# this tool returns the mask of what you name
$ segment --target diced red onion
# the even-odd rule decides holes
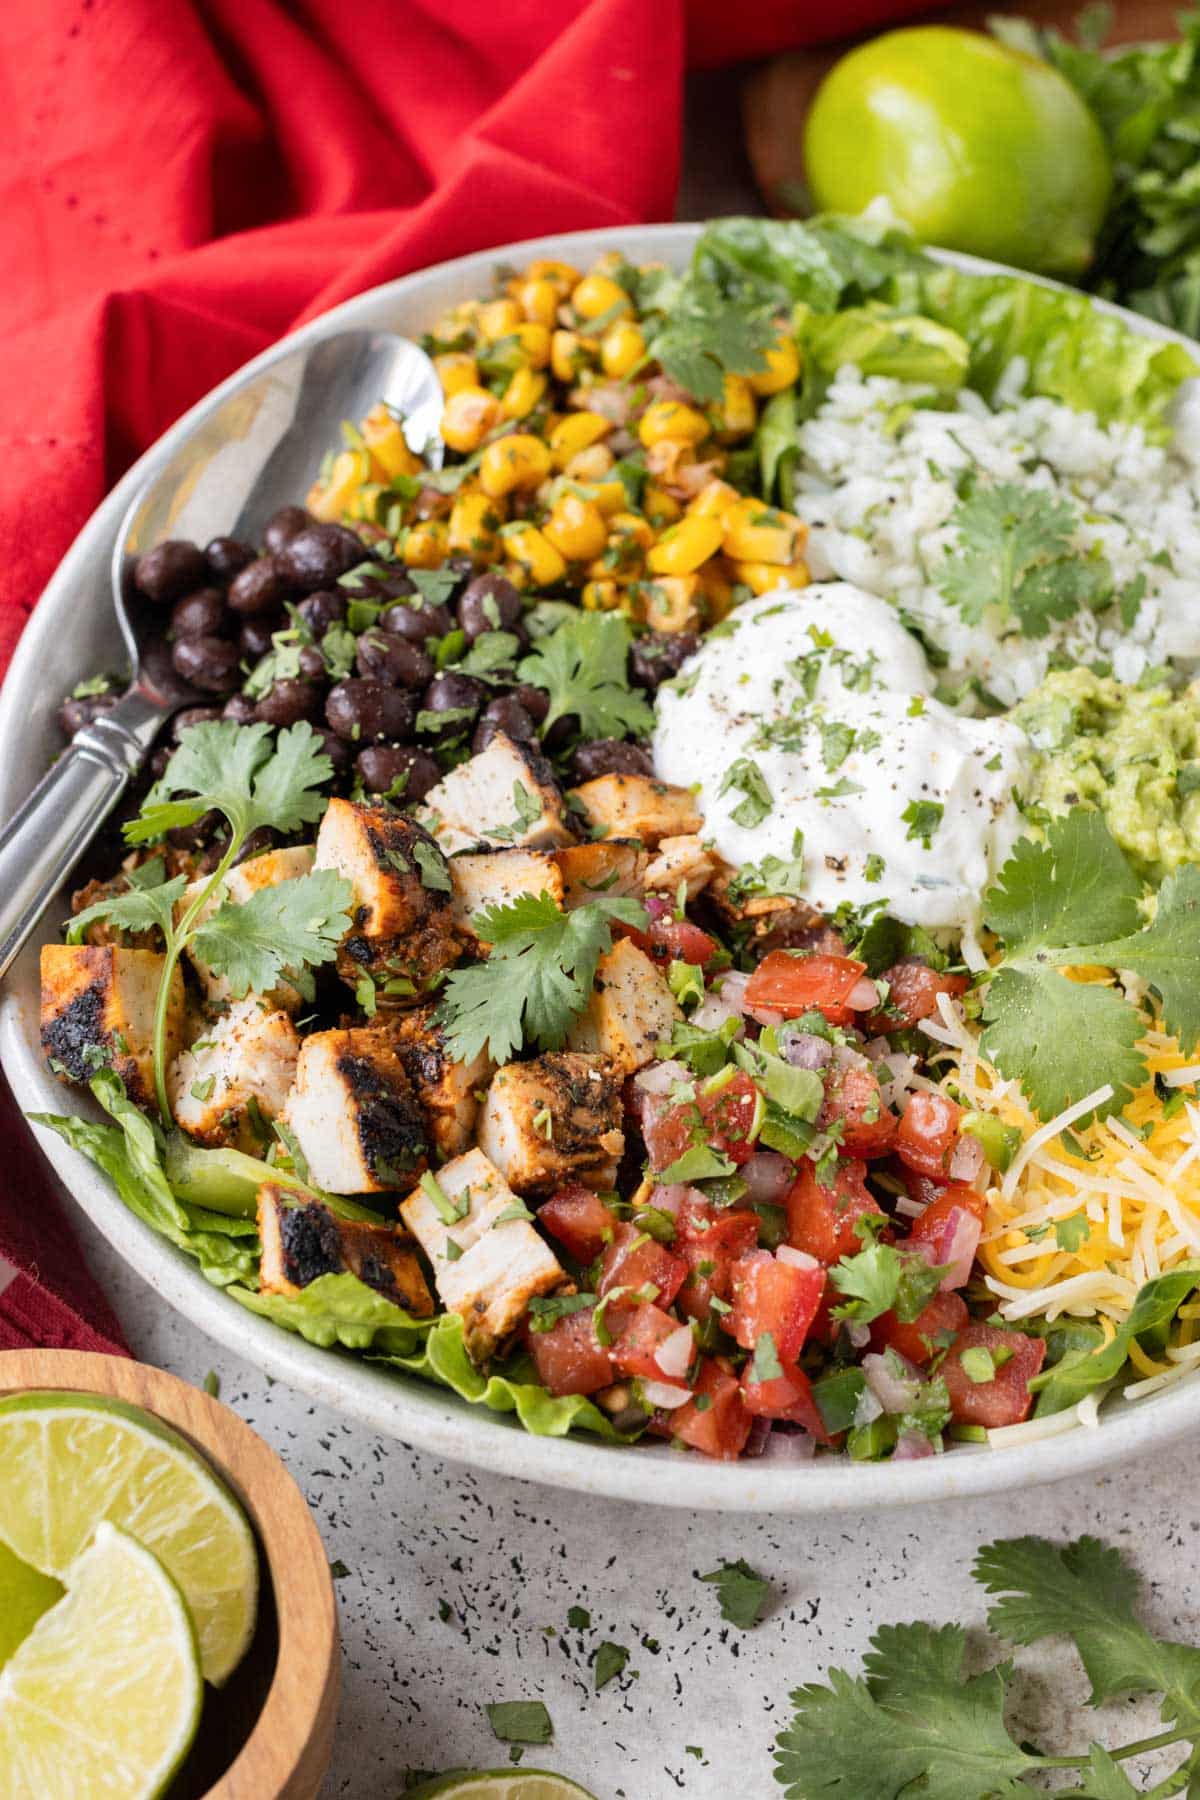
[[[615,426],[624,426],[629,418],[632,404],[631,391],[625,383],[597,383],[587,388],[578,387],[572,391],[570,397],[572,403],[599,414]]]
[[[757,1151],[741,1166],[739,1173],[747,1184],[746,1199],[753,1204],[763,1203],[778,1204],[795,1181],[795,1167],[788,1159],[773,1151]]]
[[[965,1286],[969,1279],[982,1230],[981,1222],[968,1207],[955,1205],[948,1209],[935,1238],[927,1238],[912,1246],[933,1266],[946,1266],[946,1271],[939,1284],[939,1291],[946,1292]]]
[[[815,1440],[806,1432],[800,1429],[789,1431],[782,1430],[777,1427],[771,1432],[763,1453],[766,1460],[790,1463],[810,1462],[815,1454]]]
[[[834,1047],[828,1040],[813,1033],[786,1030],[779,1035],[780,1048],[784,1058],[790,1065],[815,1071],[822,1069],[831,1061]]]
[[[916,1065],[916,1058],[898,1051],[890,1051],[875,1063],[876,1074],[880,1084],[881,1099],[885,1105],[898,1108],[911,1087]]]
[[[910,1429],[900,1433],[892,1455],[892,1461],[916,1460],[927,1458],[936,1454],[936,1447],[928,1435],[921,1431]]]
[[[703,1201],[703,1196],[698,1190],[684,1183],[659,1184],[652,1189],[649,1200],[650,1205],[675,1217],[685,1199],[690,1196],[697,1200]]]
[[[972,1185],[984,1168],[986,1159],[981,1139],[970,1133],[964,1133],[959,1136],[952,1153],[949,1165],[949,1173],[952,1180]]]
[[[852,1322],[846,1324],[847,1336],[853,1348],[862,1350],[870,1341],[870,1331],[869,1326]]]
[[[750,976],[740,971],[730,971],[717,978],[692,1016],[691,1022],[701,1029],[711,1031],[717,1030],[730,1018],[742,1018],[745,992]]]
[[[885,1412],[891,1414],[902,1414],[916,1402],[921,1377],[917,1369],[894,1353],[892,1357],[871,1352],[862,1359],[862,1366],[868,1385]]]
[[[883,1414],[884,1408],[869,1385],[864,1387],[859,1397],[852,1422],[855,1427],[867,1426]]]
[[[864,975],[852,988],[846,998],[845,1004],[853,1011],[876,1011],[879,1005],[879,995],[874,981]]]
[[[677,1061],[669,1059],[650,1063],[634,1077],[634,1087],[651,1095],[668,1095],[677,1084],[689,1082],[691,1078],[685,1066]]]
[[[817,1259],[807,1253],[782,1243],[776,1250],[776,1259],[780,1262],[804,1269],[812,1269],[819,1266]]]
[[[654,1355],[655,1363],[667,1378],[679,1378],[685,1375],[694,1355],[695,1342],[690,1325],[679,1327],[659,1345]]]
[[[749,1458],[758,1458],[765,1454],[772,1432],[772,1421],[762,1417],[754,1417],[751,1428],[743,1449],[743,1456]]]
[[[648,894],[644,898],[643,903],[651,921],[671,918],[674,910],[674,904],[672,900],[660,895]]]
[[[693,1397],[688,1389],[670,1383],[647,1380],[642,1380],[641,1385],[642,1392],[647,1403],[656,1409],[673,1410],[685,1404]]]
[[[833,1058],[837,1067],[843,1071],[852,1068],[866,1070],[871,1066],[868,1058],[859,1050],[847,1043],[833,1046]]]

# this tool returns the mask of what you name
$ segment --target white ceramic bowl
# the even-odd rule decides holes
[[[158,1294],[213,1337],[279,1379],[391,1436],[478,1467],[581,1491],[691,1509],[799,1513],[905,1504],[1007,1490],[1099,1469],[1186,1433],[1200,1417],[1200,1387],[1185,1384],[1135,1404],[1109,1401],[1096,1429],[1077,1429],[1032,1444],[996,1450],[959,1446],[941,1457],[897,1464],[860,1464],[829,1456],[797,1467],[755,1460],[726,1465],[657,1445],[616,1449],[581,1435],[559,1440],[529,1436],[508,1416],[469,1406],[439,1388],[389,1374],[349,1355],[319,1349],[247,1312],[207,1282],[192,1263],[132,1215],[93,1166],[50,1132],[40,1132],[41,1147],[81,1207]],[[61,742],[53,715],[60,698],[80,677],[122,661],[107,587],[110,554],[121,518],[135,491],[180,439],[225,393],[219,387],[173,427],[128,473],[81,532],[37,604],[0,694],[0,817],[7,817],[34,784]],[[581,264],[616,246],[635,261],[685,262],[700,228],[690,224],[596,230],[546,238],[476,254],[386,284],[345,303],[297,333],[297,342],[349,327],[393,328],[415,336],[448,306],[487,288],[494,264],[550,255]],[[44,1068],[38,1042],[37,941],[16,963],[0,1001],[0,1059],[23,1109],[63,1111],[81,1105]],[[1176,335],[1127,313],[1131,328],[1159,338]],[[994,273],[994,267],[958,257],[946,259]],[[67,909],[47,912],[47,936]]]

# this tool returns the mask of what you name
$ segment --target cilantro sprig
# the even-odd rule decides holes
[[[1093,1686],[1089,1703],[1095,1707],[1122,1693],[1159,1693],[1165,1731],[1111,1750],[1095,1742],[1082,1754],[1053,1756],[1015,1739],[1004,1717],[1014,1666],[1008,1660],[972,1677],[962,1672],[967,1633],[962,1626],[913,1623],[882,1627],[873,1635],[863,1677],[832,1668],[827,1685],[811,1684],[793,1691],[794,1717],[775,1742],[776,1779],[791,1800],[853,1795],[855,1800],[894,1800],[919,1791],[924,1800],[1016,1800],[1033,1792],[1029,1779],[1050,1772],[1074,1771],[1080,1780],[1062,1791],[1096,1800],[1131,1800],[1138,1792],[1120,1765],[1143,1753],[1185,1743],[1191,1746],[1185,1762],[1146,1792],[1164,1796],[1182,1791],[1200,1770],[1200,1649],[1157,1638],[1136,1618],[1139,1577],[1119,1551],[1086,1536],[1062,1547],[1030,1537],[987,1544],[979,1553],[972,1574],[988,1593],[1001,1596],[987,1616],[991,1631],[1022,1647],[1058,1635],[1071,1638]]]
[[[495,1063],[506,1063],[523,1044],[531,1043],[546,1051],[561,1047],[571,1023],[586,1006],[599,957],[611,947],[611,925],[616,921],[638,928],[646,925],[646,911],[636,900],[604,896],[565,913],[548,892],[521,894],[509,903],[484,909],[472,918],[472,928],[492,949],[486,962],[450,972],[439,1007],[439,1019],[447,1029],[447,1046],[454,1060],[470,1061],[486,1046]]]
[[[601,738],[646,734],[652,727],[654,717],[644,695],[628,684],[627,657],[631,636],[627,622],[618,614],[579,611],[537,642],[535,649],[518,665],[519,679],[542,689],[550,696],[550,707],[540,729],[545,733],[562,717],[573,716],[583,737]]]
[[[1082,606],[1099,604],[1111,592],[1112,576],[1106,560],[1078,554],[1070,542],[1078,520],[1071,504],[1037,487],[1007,482],[977,489],[959,503],[948,521],[956,536],[956,547],[941,569],[938,584],[945,598],[958,608],[967,624],[977,624],[992,605],[1030,637],[1045,637],[1054,622],[1072,618]]]
[[[766,369],[766,353],[777,337],[770,304],[758,299],[734,298],[723,293],[715,281],[693,271],[672,298],[670,313],[648,343],[647,357],[657,361],[664,372],[700,402],[719,402],[723,397],[725,373],[754,374]]]

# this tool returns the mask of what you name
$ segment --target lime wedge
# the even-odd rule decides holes
[[[182,1590],[195,1623],[204,1677],[219,1686],[242,1658],[253,1632],[257,1605],[258,1559],[250,1524],[226,1487],[184,1439],[141,1410],[108,1397],[50,1391],[21,1393],[0,1401],[0,1468],[3,1472],[0,1539],[26,1563],[61,1580],[105,1519],[131,1533],[161,1561]]]
[[[133,1538],[108,1523],[98,1525],[92,1543],[67,1572],[68,1592],[40,1620],[0,1673],[0,1761],[6,1800],[95,1800],[118,1795],[124,1800],[149,1800],[163,1791],[188,1752],[200,1718],[203,1690],[195,1631],[181,1592],[161,1564]]]
[[[21,1560],[5,1545],[0,1542],[0,1668],[4,1664],[40,1618],[63,1594],[63,1587],[57,1580],[40,1572]]]
[[[545,1771],[508,1769],[504,1770],[443,1775],[422,1784],[407,1795],[406,1800],[465,1800],[594,1800],[587,1790],[559,1775]]]

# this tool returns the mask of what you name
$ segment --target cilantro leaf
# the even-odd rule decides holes
[[[731,816],[735,822],[747,829],[757,826],[769,815],[773,805],[771,792],[759,765],[751,759],[743,757],[737,759],[729,766],[717,794],[722,796],[732,788],[742,792],[745,797],[732,811]]]
[[[1048,1636],[1067,1635],[1073,1639],[1092,1685],[1090,1704],[1098,1705],[1120,1693],[1162,1692],[1162,1717],[1200,1735],[1200,1649],[1157,1639],[1135,1618],[1133,1608],[1140,1586],[1137,1575],[1118,1550],[1087,1535],[1061,1548],[1034,1537],[998,1541],[981,1549],[973,1573],[989,1593],[1003,1596],[987,1615],[990,1628],[1017,1644],[1028,1645]]]
[[[354,896],[349,882],[333,870],[317,870],[307,875],[256,889],[243,903],[225,902],[196,929],[192,943],[198,955],[217,973],[227,977],[233,997],[240,998],[250,991],[266,992],[276,984],[284,971],[331,962],[351,924],[348,909]]]
[[[733,1563],[722,1563],[717,1569],[698,1577],[703,1582],[716,1585],[722,1619],[743,1629],[749,1629],[757,1622],[772,1593],[770,1583],[750,1567],[742,1558]]]
[[[500,1741],[518,1744],[544,1744],[551,1741],[553,1734],[552,1722],[546,1706],[540,1701],[513,1701],[487,1704],[484,1709],[494,1735]]]
[[[484,909],[471,922],[481,940],[493,946],[486,963],[450,971],[437,1016],[447,1028],[447,1047],[454,1060],[471,1061],[487,1044],[492,1060],[503,1065],[522,1044],[533,1043],[548,1051],[561,1047],[570,1025],[587,1004],[598,958],[611,947],[611,924],[615,920],[637,927],[645,925],[645,909],[633,899],[606,896],[564,913],[549,892],[522,894],[509,903]]]
[[[1070,618],[1084,605],[1100,601],[1111,588],[1111,572],[1103,559],[1084,558],[1072,551],[1070,539],[1078,521],[1071,504],[1038,487],[1006,482],[978,489],[959,502],[948,523],[956,533],[957,547],[943,564],[938,583],[945,598],[958,608],[967,624],[978,624],[992,605],[1006,618],[1015,618],[1023,632],[1032,637],[1045,636],[1053,622]]]
[[[921,1254],[874,1242],[857,1254],[842,1258],[830,1272],[830,1285],[849,1297],[846,1303],[833,1311],[836,1319],[868,1324],[888,1311],[895,1311],[902,1322],[910,1323],[917,1318],[939,1287],[945,1268],[930,1265]]]
[[[623,1672],[629,1660],[629,1650],[606,1639],[598,1646],[594,1661],[594,1681],[595,1691],[599,1692],[612,1680]]]
[[[1018,1779],[1038,1764],[1011,1739],[1002,1717],[1009,1671],[1005,1665],[965,1680],[961,1671],[966,1634],[961,1626],[932,1627],[916,1623],[881,1628],[873,1635],[864,1678],[855,1679],[839,1668],[829,1671],[829,1686],[807,1685],[791,1693],[796,1716],[777,1738],[776,1777],[791,1800],[819,1800],[820,1796],[853,1796],[853,1800],[893,1800],[918,1788],[923,1800],[963,1800],[966,1795],[1012,1800],[1030,1792]]]
[[[1120,941],[1088,946],[1088,958],[1105,966],[1131,970],[1151,984],[1162,1000],[1164,1028],[1179,1039],[1187,1052],[1200,1040],[1200,868],[1188,864],[1168,876],[1160,889],[1154,920],[1141,931]]]
[[[717,402],[723,398],[725,373],[752,374],[766,369],[765,352],[777,338],[769,304],[759,300],[745,301],[726,297],[712,279],[692,273],[674,297],[669,315],[648,344],[647,356],[660,364],[662,371],[700,401]]]
[[[223,812],[236,838],[268,825],[286,834],[321,817],[327,800],[318,790],[333,777],[332,764],[316,731],[303,722],[274,734],[267,724],[239,725],[232,721],[207,721],[187,729],[161,778],[152,788],[139,816],[124,827],[128,842],[138,843],[159,837],[172,828],[189,825],[211,808]]]
[[[1112,986],[1068,981],[1055,971],[1036,965],[1029,968],[1002,968],[985,991],[981,1051],[1002,1075],[1018,1081],[1038,1116],[1048,1120],[1107,1081],[1113,1088],[1113,1097],[1096,1108],[1097,1115],[1122,1108],[1145,1078],[1145,1060],[1136,1046],[1146,1028],[1137,1011]]]
[[[520,679],[544,690],[550,697],[551,705],[541,728],[544,734],[558,719],[569,715],[575,718],[583,737],[602,738],[646,734],[653,725],[653,714],[643,694],[628,684],[627,657],[631,636],[627,622],[617,613],[579,611],[548,635],[539,639],[533,652],[521,660],[518,670]]]
[[[187,885],[187,877],[183,875],[150,884],[138,879],[144,870],[136,870],[129,876],[130,884],[128,891],[100,899],[73,916],[66,933],[66,942],[76,944],[82,942],[89,924],[103,918],[121,930],[136,932],[157,928],[166,936],[172,928],[173,912]],[[145,869],[162,873],[162,861],[157,859],[153,864],[144,865]]]
[[[988,927],[1004,940],[1009,949],[1027,952],[1040,948],[1093,943],[1130,932],[1137,926],[1141,884],[1113,839],[1100,812],[1078,808],[1051,823],[1045,842],[1020,838],[985,898],[985,919]]]
[[[1138,1793],[1108,1751],[1098,1744],[1093,1744],[1090,1749],[1083,1786],[1076,1792],[1090,1800],[1137,1800]]]

